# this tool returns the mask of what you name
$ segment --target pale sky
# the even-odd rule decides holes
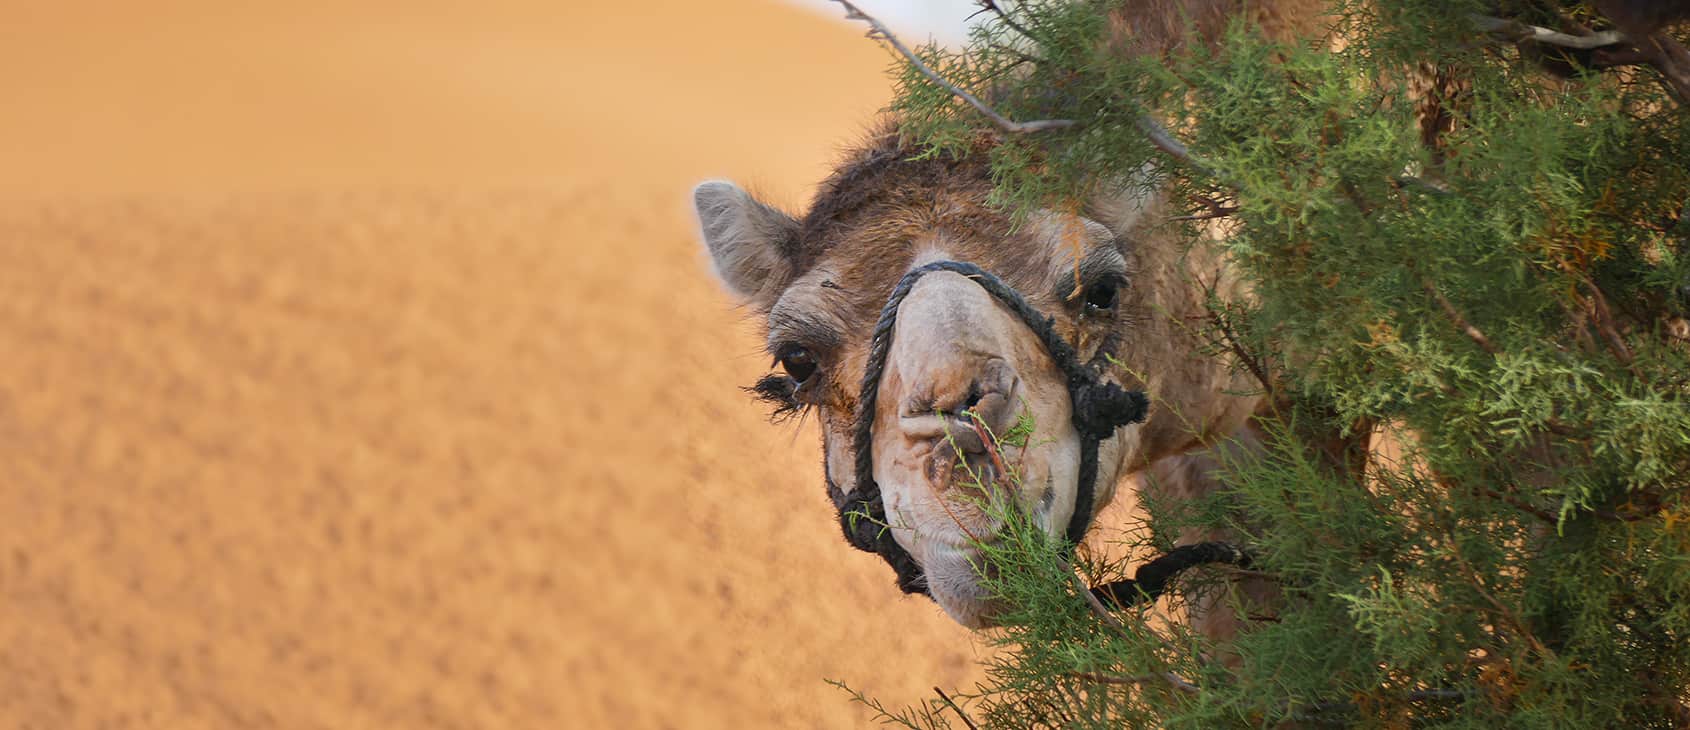
[[[973,0],[852,0],[855,4],[887,25],[902,39],[912,44],[926,41],[929,37],[948,43],[960,42],[965,37],[963,20],[980,8]],[[844,23],[844,8],[830,0],[788,0],[796,4]]]

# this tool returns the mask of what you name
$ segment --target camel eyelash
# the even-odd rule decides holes
[[[772,406],[770,421],[780,423],[801,415],[809,406],[798,399],[797,392],[800,384],[790,376],[771,374],[763,377],[745,390],[753,395],[756,399]]]

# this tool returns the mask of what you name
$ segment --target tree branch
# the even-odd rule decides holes
[[[1025,37],[1037,41],[1036,37],[1024,27],[1015,22],[1007,11],[1002,8],[996,0],[977,0],[977,4],[982,8],[981,12],[990,11],[995,14],[999,22]]]
[[[1634,47],[1606,48],[1596,49],[1591,56],[1591,67],[1599,69],[1617,68],[1636,65],[1642,65],[1650,63],[1648,55]]]
[[[1630,369],[1634,361],[1634,357],[1619,331],[1605,297],[1595,282],[1581,272],[1579,277],[1592,294],[1589,300],[1589,304],[1596,328],[1602,336],[1605,344],[1620,363]],[[1641,374],[1633,369],[1633,374],[1641,378]]]
[[[1090,587],[1068,561],[1063,560],[1061,567],[1069,576],[1078,593],[1087,604],[1091,611],[1121,636],[1131,636],[1125,626],[1101,601],[1092,591]]]
[[[1646,61],[1660,72],[1667,87],[1675,93],[1681,102],[1690,103],[1690,50],[1673,38],[1662,33],[1657,33],[1646,38],[1636,46]]]
[[[1495,489],[1483,488],[1482,492],[1491,498],[1502,501],[1527,513],[1552,526],[1559,524],[1559,518],[1545,510],[1536,507],[1522,499]]]
[[[996,50],[1015,56],[1017,60],[1017,63],[1009,65],[1005,70],[1016,67],[1024,63],[1032,63],[1037,64],[1043,62],[1043,60],[1033,55],[1007,45],[1000,43],[992,43],[991,47]]]
[[[1221,314],[1212,307],[1205,306],[1205,310],[1210,323],[1221,335],[1228,351],[1244,365],[1263,387],[1268,403],[1277,402],[1277,397],[1273,383],[1266,371],[1266,366],[1246,348],[1236,335],[1235,331]],[[1207,298],[1215,299],[1219,298],[1216,288],[1219,282],[1219,275],[1217,274],[1215,283],[1205,283],[1199,275],[1195,277]]]
[[[1195,694],[1201,691],[1199,687],[1171,672],[1154,674],[1127,676],[1115,675],[1097,672],[1078,672],[1071,675],[1077,678],[1101,684],[1124,685],[1140,685],[1148,683],[1166,682],[1175,689],[1187,694]]]
[[[1171,222],[1181,222],[1213,220],[1230,217],[1238,212],[1237,207],[1226,207],[1212,212],[1200,214],[1176,216],[1168,219]]]
[[[958,715],[970,730],[979,730],[979,726],[938,686],[934,686],[933,689],[944,703]]]
[[[1009,119],[976,97],[945,79],[908,48],[878,20],[864,12],[848,0],[834,0],[846,9],[846,19],[863,21],[870,25],[869,37],[884,40],[924,76],[972,106],[990,119],[1003,131],[1018,134],[1067,128],[1077,124],[1074,120],[1059,119],[1018,122]]]
[[[1598,3],[1598,8],[1622,29],[1574,34],[1564,33],[1514,20],[1474,14],[1469,16],[1476,27],[1487,33],[1517,42],[1525,41],[1579,50],[1598,50],[1592,59],[1595,68],[1608,68],[1646,63],[1659,71],[1665,84],[1683,101],[1690,102],[1690,51],[1676,40],[1655,28],[1636,24],[1624,13],[1616,14],[1610,3]]]
[[[1413,691],[1401,696],[1401,701],[1412,702],[1463,700],[1466,696],[1462,691],[1454,689],[1428,689]],[[1358,707],[1356,703],[1347,701],[1325,702],[1312,705],[1301,712],[1308,714],[1312,714],[1343,710],[1354,710]]]
[[[1203,206],[1208,209],[1208,213],[1178,216],[1168,219],[1172,221],[1197,221],[1218,219],[1232,216],[1241,209],[1237,206],[1223,205],[1220,201],[1207,197],[1193,194],[1187,196],[1188,199]]]
[[[1422,283],[1424,288],[1436,301],[1449,319],[1483,350],[1489,354],[1496,355],[1499,351],[1483,332],[1468,322],[1464,316],[1454,306],[1435,286],[1430,279],[1423,279]]]
[[[1054,119],[1019,122],[1007,118],[979,98],[945,79],[905,45],[881,22],[864,12],[848,0],[833,0],[846,9],[846,19],[862,21],[870,25],[869,37],[885,41],[925,77],[976,109],[1004,131],[1015,134],[1055,130],[1076,126],[1079,122],[1069,119]],[[1212,177],[1221,177],[1212,166],[1191,154],[1188,148],[1160,123],[1147,115],[1141,115],[1134,124],[1151,142],[1156,148]],[[982,6],[999,12],[1000,18],[1007,22],[1007,18],[993,1],[982,0]],[[1012,24],[1010,26],[1025,34],[1019,27]]]
[[[1615,30],[1597,32],[1586,35],[1574,35],[1563,33],[1513,20],[1475,14],[1470,16],[1474,24],[1482,31],[1517,41],[1530,41],[1569,48],[1586,50],[1626,43],[1628,39],[1625,34]]]
[[[1186,145],[1179,140],[1162,124],[1147,114],[1139,116],[1134,125],[1148,138],[1155,147],[1170,156],[1193,167],[1208,176],[1224,180],[1223,176],[1210,164],[1192,155]]]
[[[1592,4],[1624,34],[1641,59],[1660,72],[1662,82],[1677,98],[1680,103],[1690,103],[1690,50],[1666,32],[1667,26],[1690,15],[1690,9],[1683,4],[1660,1],[1645,3],[1632,0],[1597,0]]]
[[[1448,196],[1450,192],[1446,187],[1419,177],[1403,175],[1393,179],[1394,184],[1400,189],[1412,188],[1436,197]]]

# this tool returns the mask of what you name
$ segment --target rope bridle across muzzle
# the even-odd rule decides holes
[[[1100,444],[1120,427],[1145,420],[1149,401],[1143,391],[1126,389],[1102,376],[1103,352],[1090,363],[1081,362],[1078,352],[1057,332],[1054,318],[1041,315],[1017,290],[972,263],[939,260],[913,269],[902,277],[883,306],[872,334],[852,432],[856,480],[850,492],[829,486],[846,539],[856,548],[881,555],[896,571],[900,588],[907,593],[928,593],[922,568],[894,537],[886,516],[880,489],[873,476],[872,432],[881,381],[892,342],[898,310],[916,283],[927,274],[944,270],[965,276],[996,298],[1036,335],[1064,377],[1071,402],[1072,423],[1080,438],[1080,456],[1074,509],[1066,529],[1066,551],[1072,551],[1086,533],[1093,517]],[[1167,580],[1184,568],[1209,561],[1242,564],[1248,560],[1239,550],[1223,543],[1204,543],[1180,547],[1138,569],[1138,580],[1123,580],[1092,589],[1097,596],[1125,605],[1160,594]]]

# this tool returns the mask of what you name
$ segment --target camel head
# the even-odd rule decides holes
[[[872,329],[894,286],[909,269],[940,259],[973,263],[1020,292],[1086,360],[1119,347],[1136,318],[1132,254],[1120,234],[1136,213],[1130,205],[1114,205],[1110,214],[1040,211],[1016,226],[1009,214],[987,203],[992,184],[983,160],[940,156],[918,158],[888,133],[851,155],[822,186],[805,215],[791,216],[728,182],[708,181],[695,188],[695,201],[704,241],[717,273],[730,291],[764,318],[773,372],[751,388],[781,415],[813,414],[823,437],[827,489],[837,502],[857,482],[852,434]],[[964,626],[989,627],[997,610],[981,585],[979,544],[996,539],[1005,507],[1020,510],[1049,533],[1061,535],[1075,511],[1080,441],[1072,423],[1067,382],[1033,331],[973,279],[943,270],[919,278],[899,307],[872,420],[872,464],[891,534],[919,567],[919,578],[900,580],[906,592],[925,592]],[[1094,507],[1109,501],[1122,468],[1137,449],[1136,427],[1121,428],[1100,444]],[[1019,425],[1034,432],[992,450],[979,433],[1007,435]]]

